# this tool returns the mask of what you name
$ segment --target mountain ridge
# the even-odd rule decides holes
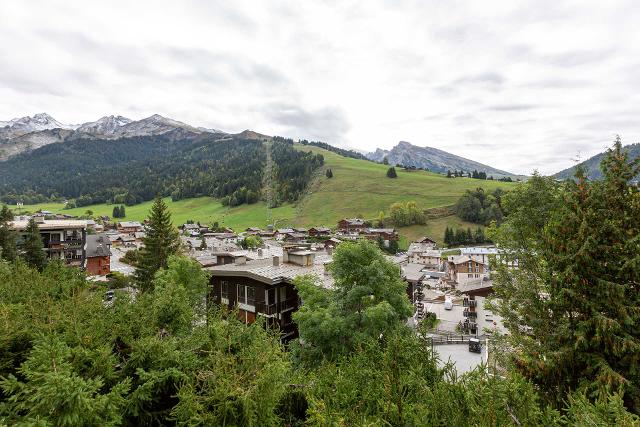
[[[560,171],[553,175],[556,179],[567,179],[573,176],[578,166],[582,166],[585,170],[587,178],[594,180],[600,179],[602,177],[602,173],[600,169],[600,164],[607,151],[603,151],[573,166]],[[640,157],[640,142],[623,146],[623,149],[626,150],[629,155],[630,159],[632,159]],[[638,175],[636,179],[640,178]]]
[[[0,161],[29,150],[33,150],[52,143],[85,139],[111,140],[128,137],[167,135],[174,135],[178,138],[193,137],[204,134],[224,135],[228,133],[215,129],[197,128],[182,122],[156,114],[139,120],[134,120],[118,115],[105,116],[95,121],[83,123],[79,125],[62,124],[47,113],[39,113],[32,116],[27,116],[0,122]]]
[[[379,148],[375,151],[366,154],[367,158],[374,161],[381,162],[387,157],[388,163],[392,165],[399,164],[403,166],[414,167],[423,169],[427,169],[433,172],[446,173],[447,171],[462,170],[466,173],[475,170],[479,172],[484,172],[489,176],[494,176],[495,178],[508,177],[518,177],[519,175],[492,167],[433,147],[420,147],[409,142],[405,141],[401,141],[390,150],[384,150]]]

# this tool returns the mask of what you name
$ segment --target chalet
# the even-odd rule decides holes
[[[292,233],[287,233],[283,236],[282,240],[289,243],[300,243],[304,241],[306,237],[306,234],[301,233],[297,232],[290,232]]]
[[[488,262],[483,261],[482,257],[467,255],[454,255],[448,257],[447,261],[448,267],[448,279],[454,281],[459,285],[463,285],[471,283],[481,282],[484,278],[489,279],[489,267]]]
[[[90,275],[105,275],[110,273],[111,241],[105,234],[87,235],[86,264],[86,272]]]
[[[414,303],[416,302],[416,294],[417,286],[424,278],[426,274],[422,271],[425,266],[418,264],[410,264],[412,263],[406,265],[401,268],[402,277],[407,283],[407,294],[411,302]]]
[[[306,235],[308,234],[308,230],[306,228],[296,227],[293,228],[295,232],[300,233]]]
[[[250,227],[246,229],[245,232],[250,235],[257,235],[261,233],[263,231],[259,228],[255,227]]]
[[[258,234],[260,237],[265,238],[275,238],[276,236],[276,232],[273,230],[261,230]]]
[[[275,235],[274,237],[278,240],[283,240],[287,234],[294,233],[295,233],[295,230],[292,228],[283,228],[275,231]]]
[[[298,336],[297,328],[292,319],[292,313],[298,309],[300,302],[297,291],[293,285],[293,280],[297,277],[309,274],[315,275],[319,280],[320,285],[329,288],[333,286],[333,280],[325,266],[332,259],[325,253],[320,253],[296,246],[285,246],[281,257],[276,256],[268,258],[248,261],[235,262],[208,268],[211,274],[210,285],[210,299],[215,303],[230,309],[237,308],[239,317],[246,323],[253,323],[259,316],[265,318],[267,326],[278,328],[282,334],[281,339],[285,342]]]
[[[136,240],[135,236],[128,234],[119,234],[113,241],[114,246],[122,246],[131,247],[136,245]]]
[[[117,228],[118,232],[123,233],[132,233],[139,232],[143,231],[144,227],[143,226],[140,222],[134,221],[122,221],[117,224]]]
[[[336,247],[343,241],[333,237],[328,239],[323,242],[325,248],[330,248],[334,249]]]
[[[326,227],[313,227],[308,230],[309,237],[319,237],[330,236],[331,232],[330,228]]]
[[[384,242],[387,247],[390,241],[396,241],[400,238],[396,230],[392,228],[368,228],[364,230],[364,234],[367,239],[374,240],[381,238]]]
[[[419,239],[414,243],[418,243],[426,246],[430,246],[429,250],[430,249],[434,249],[436,246],[437,245],[435,241],[427,237],[423,237]]]
[[[358,233],[362,232],[365,228],[365,220],[357,218],[353,218],[351,219],[343,219],[338,222],[338,230],[347,233]]]
[[[78,220],[45,220],[42,216],[34,218],[38,225],[43,243],[44,249],[49,259],[62,259],[66,264],[81,267],[85,267],[86,255],[86,244],[87,228],[86,221]],[[12,221],[9,226],[19,234],[22,241],[25,238],[28,221]]]
[[[442,259],[442,253],[440,250],[430,249],[426,249],[418,243],[411,243],[407,252],[410,263],[420,264],[426,267],[438,270],[444,269],[445,263]]]

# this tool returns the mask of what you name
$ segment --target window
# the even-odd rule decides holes
[[[252,286],[246,285],[238,285],[238,303],[254,305],[255,301],[255,290]]]
[[[468,271],[469,273],[473,271],[472,263],[470,260],[468,263]]]
[[[227,281],[221,281],[221,297],[224,298],[228,298],[229,296],[229,285]]]
[[[276,289],[274,288],[270,289],[269,288],[266,292],[266,301],[268,305],[275,304],[276,302]]]
[[[476,264],[475,269],[476,272],[479,272],[480,271],[480,267],[479,264]]]

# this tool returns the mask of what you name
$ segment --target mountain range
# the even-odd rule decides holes
[[[397,145],[390,150],[379,149],[366,155],[371,160],[378,162],[382,162],[386,156],[389,165],[394,165],[399,164],[406,167],[413,167],[427,169],[433,172],[444,173],[448,171],[461,170],[466,173],[476,170],[479,172],[484,172],[489,176],[496,178],[507,177],[516,177],[517,175],[509,172],[497,169],[475,161],[471,160],[431,147],[420,147],[405,141],[400,141]]]
[[[604,151],[574,166],[561,171],[555,174],[554,177],[561,179],[568,179],[574,175],[577,167],[581,166],[584,168],[586,176],[590,179],[595,180],[602,178],[602,172],[600,168],[600,163],[605,155]],[[634,159],[640,157],[640,143],[632,144],[623,147],[627,152],[630,159]]]
[[[7,121],[0,121],[0,160],[4,160],[10,157],[25,151],[33,150],[52,143],[82,139],[100,139],[111,140],[128,137],[170,135],[175,139],[206,134],[226,135],[226,133],[215,129],[197,128],[181,122],[156,114],[137,121],[121,116],[105,116],[93,122],[89,122],[78,125],[64,124],[58,121],[46,113],[41,113],[30,116],[18,118]]]

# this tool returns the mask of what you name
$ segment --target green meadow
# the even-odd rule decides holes
[[[454,205],[464,190],[480,187],[490,190],[500,187],[506,190],[518,184],[493,181],[484,181],[468,178],[448,178],[439,174],[422,171],[407,171],[397,168],[397,179],[386,178],[388,166],[346,157],[315,147],[297,145],[297,149],[324,154],[325,166],[317,172],[305,195],[295,204],[288,204],[268,211],[264,202],[230,208],[223,206],[216,198],[204,197],[175,201],[165,199],[172,213],[174,224],[178,225],[190,220],[210,224],[216,221],[235,230],[243,230],[250,226],[263,227],[270,223],[277,227],[288,226],[314,226],[323,225],[334,227],[340,218],[357,216],[375,220],[381,211],[387,216],[390,205],[395,202],[414,201],[424,209]],[[429,220],[426,226],[401,227],[402,246],[406,246],[407,241],[426,235],[438,241],[442,240],[445,227],[478,227],[473,224],[465,223],[454,215]],[[103,204],[67,209],[60,203],[45,203],[25,206],[18,213],[42,210],[81,216],[91,209],[94,216],[101,215],[111,216],[114,205]],[[147,217],[152,200],[138,205],[126,207],[126,217],[122,219],[140,221]],[[325,173],[326,168],[332,168],[333,178],[326,178]]]

